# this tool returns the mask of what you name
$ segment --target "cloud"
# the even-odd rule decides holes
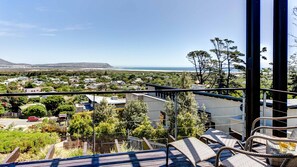
[[[91,28],[91,24],[78,24],[76,25],[68,26],[63,29],[66,31],[72,31],[81,30],[90,29]]]
[[[0,20],[0,26],[8,27],[13,28],[26,29],[30,29],[37,28],[37,26],[32,24],[24,23],[19,23],[8,21]]]
[[[52,33],[50,32],[55,32],[59,31],[59,29],[53,28],[41,28],[42,31]]]
[[[52,33],[44,33],[40,34],[40,36],[44,36],[53,37],[57,35],[53,33]]]
[[[48,11],[48,8],[41,6],[39,6],[34,9],[39,12],[44,12]]]
[[[19,36],[17,34],[9,32],[4,31],[0,31],[0,37],[12,37]]]

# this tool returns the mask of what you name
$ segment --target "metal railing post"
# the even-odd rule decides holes
[[[95,147],[96,142],[95,139],[96,136],[95,135],[95,93],[93,96],[92,107],[93,105],[93,122],[92,120],[93,126],[93,156],[96,152]]]
[[[177,102],[178,94],[179,93],[175,92],[174,106],[175,118],[175,139],[177,139],[177,128],[178,130],[177,125],[178,125],[177,122],[177,117],[178,113],[177,109],[178,111],[178,106]]]
[[[246,136],[245,131],[246,133],[246,121],[245,114],[246,100],[246,96],[244,91],[243,90],[242,105],[242,123],[243,121],[242,128],[242,141],[244,141]]]
[[[262,113],[261,117],[265,117],[266,102],[266,91],[264,91],[263,94],[263,106]],[[264,119],[263,125],[266,126],[266,119]],[[266,129],[263,129],[263,132],[266,133]]]

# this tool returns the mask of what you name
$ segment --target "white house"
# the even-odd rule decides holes
[[[37,88],[24,88],[24,92],[27,93],[40,93],[41,92],[41,88],[39,87],[35,87]]]

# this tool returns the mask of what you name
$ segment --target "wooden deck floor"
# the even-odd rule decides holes
[[[101,154],[86,156],[76,157],[64,159],[57,159],[37,161],[26,162],[22,162],[9,164],[4,164],[0,165],[0,167],[9,167],[13,166],[20,167],[54,167],[59,166],[59,167],[82,166],[87,166],[118,167],[141,167],[139,166],[148,167],[166,167],[166,148],[162,149],[145,151],[139,151],[122,153],[106,154]],[[190,167],[191,163],[178,151],[174,149],[170,149],[169,160],[169,167]],[[229,152],[223,152],[221,160],[223,160],[233,155]],[[221,147],[217,144],[211,144],[209,145],[215,152]],[[212,158],[207,161],[214,164],[216,158]],[[207,166],[206,164],[201,166]]]

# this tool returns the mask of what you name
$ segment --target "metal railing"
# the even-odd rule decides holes
[[[92,102],[92,106],[96,107],[95,102],[95,96],[100,95],[106,95],[129,94],[144,94],[149,97],[162,98],[154,95],[170,94],[174,94],[173,98],[175,118],[174,123],[175,124],[174,129],[174,137],[177,138],[179,129],[184,128],[184,129],[189,128],[194,128],[192,127],[179,127],[177,120],[178,111],[177,98],[176,98],[180,93],[187,92],[220,92],[228,90],[229,91],[240,91],[244,92],[244,88],[223,88],[221,89],[200,89],[196,90],[192,89],[176,89],[154,90],[144,90],[122,91],[98,91],[76,92],[50,92],[28,93],[5,93],[0,94],[0,97],[23,96],[28,96],[32,95],[37,96],[62,95],[66,95],[70,96],[75,95],[92,95],[93,97]],[[210,121],[223,120],[223,119],[227,120],[231,117],[240,116],[244,119],[244,108],[241,112],[239,109],[242,102],[238,101],[236,105],[231,105],[223,107],[221,106],[212,106],[210,105],[206,107],[206,112],[210,110],[214,111],[219,109],[227,111],[229,110],[232,111],[235,107],[240,113],[226,115],[226,114],[222,115],[216,114],[211,115]],[[217,122],[213,125],[209,126],[214,128],[223,127],[229,127],[232,125],[240,124],[244,124],[244,121],[237,123],[231,124],[227,121],[223,122]],[[92,143],[92,147],[93,153],[96,153],[96,142],[95,124],[94,120],[95,116],[95,112],[94,111],[92,116],[93,124],[93,136]],[[219,98],[214,95],[214,97],[211,97],[207,100],[196,99],[201,107],[206,101],[210,104],[214,104],[214,101]],[[160,111],[164,110],[164,108],[150,108],[149,111],[151,114],[156,115],[160,114]],[[156,100],[146,100],[145,102],[149,107],[154,105],[156,102]],[[159,118],[150,118],[150,121],[154,123],[161,121]],[[165,129],[169,122],[168,117],[166,115],[165,125]],[[157,139],[147,139],[153,141],[159,140]],[[199,96],[198,93],[194,95]],[[201,96],[207,97],[208,96],[202,95]],[[111,144],[110,141],[106,143]],[[122,134],[126,136],[128,134]],[[186,137],[185,135],[180,137]]]

